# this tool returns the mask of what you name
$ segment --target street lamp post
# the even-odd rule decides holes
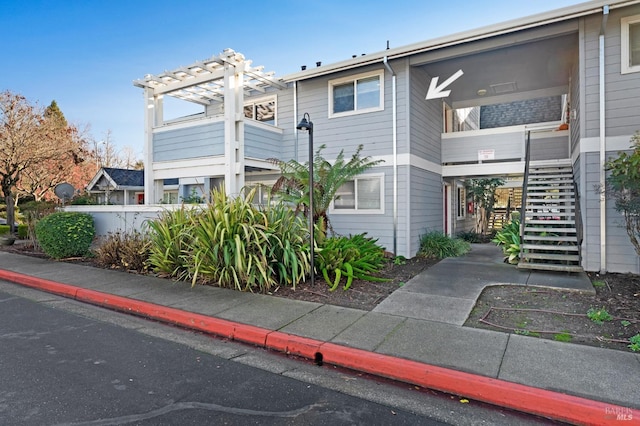
[[[308,113],[304,113],[303,117],[297,127],[298,130],[308,130],[309,136],[309,214],[310,249],[311,285],[315,286],[315,269],[314,262],[315,252],[314,248],[315,244],[314,233],[314,212],[313,193],[314,183],[313,174],[314,176],[313,167],[313,124]]]

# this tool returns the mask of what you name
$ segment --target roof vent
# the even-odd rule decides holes
[[[306,65],[302,65],[301,68],[302,71],[306,70],[307,66]]]
[[[515,82],[508,82],[506,83],[502,83],[490,85],[490,87],[492,90],[494,94],[500,94],[514,92],[517,90],[517,86]]]
[[[319,67],[321,66],[321,62],[319,60],[317,63],[316,61],[316,66]]]

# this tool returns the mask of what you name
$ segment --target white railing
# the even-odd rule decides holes
[[[523,125],[449,133],[442,134],[442,165],[480,164],[490,162],[523,162],[525,157],[526,137],[527,131],[531,131],[532,144],[531,149],[532,160],[540,160],[563,159],[570,157],[570,142],[568,130],[558,130],[561,122],[541,123],[533,125]]]

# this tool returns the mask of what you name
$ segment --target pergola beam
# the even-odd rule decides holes
[[[267,87],[274,87],[278,89],[286,89],[286,84],[273,77],[274,72],[264,73],[264,66],[251,67],[251,60],[245,60],[244,56],[228,48],[219,55],[203,60],[197,61],[190,65],[180,67],[172,71],[167,71],[158,75],[147,75],[144,79],[134,80],[134,86],[151,89],[154,96],[166,95],[206,105],[213,101],[222,102],[224,98],[224,87],[225,67],[227,63],[236,68],[236,72],[241,76],[240,81],[246,96],[250,96],[253,92],[266,93]]]

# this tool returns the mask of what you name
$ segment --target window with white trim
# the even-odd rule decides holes
[[[334,213],[338,214],[345,213],[384,213],[384,175],[364,175],[344,183],[338,190],[330,208],[330,213]]]
[[[621,19],[621,74],[636,72],[640,72],[640,15],[633,16],[627,17]]]
[[[276,99],[274,96],[269,98],[263,98],[250,102],[244,103],[244,117],[272,125],[276,125]]]
[[[456,188],[456,218],[461,220],[465,218],[466,214],[466,194],[465,187],[459,184]]]
[[[384,75],[383,71],[375,71],[377,72],[363,74],[332,80],[329,81],[329,118],[382,110],[384,93],[383,87]]]

